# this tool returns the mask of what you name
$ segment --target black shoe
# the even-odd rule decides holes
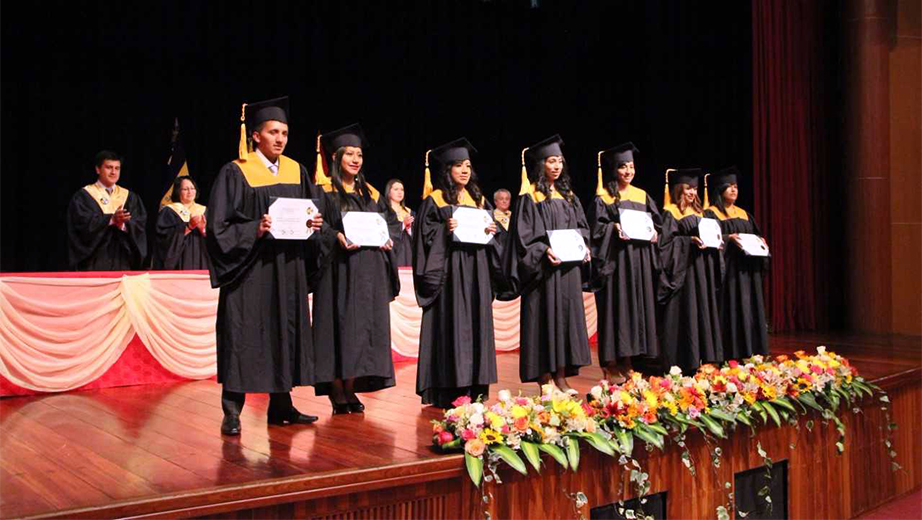
[[[358,400],[357,396],[352,396],[354,401],[350,400],[347,404],[348,408],[351,413],[363,413],[366,407]]]
[[[224,435],[233,436],[240,435],[241,429],[241,425],[239,420],[239,416],[233,415],[225,415],[221,427],[221,433]]]
[[[350,413],[350,403],[337,403],[333,398],[331,394],[329,397],[333,410],[332,415],[346,414]]]
[[[294,424],[310,424],[318,420],[318,416],[306,415],[299,412],[299,411],[292,407],[288,412],[281,414],[270,413],[267,420],[269,424],[277,425]]]

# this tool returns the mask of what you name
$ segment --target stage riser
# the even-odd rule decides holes
[[[734,482],[734,474],[764,465],[756,449],[758,442],[774,461],[788,460],[789,518],[851,518],[922,485],[922,449],[913,437],[913,431],[922,421],[922,384],[905,377],[898,386],[890,388],[891,418],[901,426],[893,438],[902,472],[892,473],[881,433],[887,423],[877,401],[865,400],[860,415],[844,409],[839,415],[847,423],[846,452],[840,455],[836,451],[837,434],[832,424],[826,425],[815,415],[813,431],[807,430],[805,418],[799,426],[761,427],[753,438],[746,427],[716,444],[723,451],[720,468],[715,470],[711,464],[711,448],[699,433],[688,434],[687,443],[698,474],[694,477],[682,463],[680,451],[671,443],[665,452],[635,453],[644,470],[650,474],[651,493],[668,491],[668,518],[716,518],[715,509],[727,500],[723,483]],[[400,518],[481,518],[480,491],[473,487],[462,470],[448,477],[409,485],[335,495],[320,498],[247,508],[245,503],[217,505],[204,515],[213,518],[321,518],[325,519]],[[502,485],[485,484],[493,497],[488,507],[494,519],[574,518],[574,504],[565,493],[584,492],[590,501],[581,511],[588,518],[590,508],[634,497],[627,471],[614,460],[583,445],[579,472],[566,471],[550,458],[544,456],[542,473],[523,476],[502,466]],[[173,515],[188,516],[193,511],[172,511]],[[624,494],[619,496],[619,481]],[[233,512],[226,508],[243,507]]]

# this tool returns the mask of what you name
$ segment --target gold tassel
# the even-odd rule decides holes
[[[522,150],[521,155],[522,168],[521,173],[521,183],[519,195],[533,194],[533,189],[530,181],[529,181],[527,169],[525,159],[525,153],[529,148],[526,147]]]
[[[709,202],[708,188],[707,177],[711,174],[707,172],[704,176],[704,197],[703,208],[704,210],[708,209],[710,205]]]
[[[597,173],[597,183],[596,196],[604,196],[606,193],[603,183],[603,173],[601,165],[601,157],[604,151],[599,151],[597,157],[597,164],[598,168]]]
[[[664,207],[672,203],[670,193],[668,180],[670,171],[678,171],[674,169],[667,169],[665,175],[665,179],[664,198],[663,207]]]
[[[425,167],[424,182],[422,198],[424,201],[433,191],[433,185],[431,179],[431,175],[429,165],[429,155],[432,150],[427,150],[425,157]]]
[[[315,178],[315,184],[318,186],[331,185],[331,180],[327,175],[325,171],[323,157],[321,151],[321,134],[318,133],[316,144],[316,155]]]
[[[238,149],[238,157],[241,162],[245,162],[249,153],[246,130],[245,107],[248,105],[244,102],[241,109],[241,116],[240,139]]]

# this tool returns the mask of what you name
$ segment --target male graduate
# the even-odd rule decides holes
[[[207,229],[206,242],[211,261],[210,275],[213,287],[220,288],[216,328],[218,380],[222,385],[222,407],[225,415],[220,431],[226,435],[239,435],[241,427],[239,417],[247,393],[269,393],[268,423],[276,425],[313,423],[318,417],[301,414],[292,404],[290,392],[293,387],[314,383],[314,355],[308,305],[308,270],[316,269],[315,265],[308,266],[308,244],[301,240],[273,239],[269,205],[275,197],[320,199],[320,193],[311,181],[305,167],[282,154],[288,141],[288,101],[286,97],[244,106],[239,158],[222,167],[213,185],[206,214]],[[305,216],[305,225],[319,231],[324,221],[319,213],[311,217]],[[248,153],[245,139],[247,130],[256,150]]]
[[[97,178],[96,182],[83,187],[74,194],[68,208],[67,221],[69,264],[73,270],[90,271],[119,270],[135,270],[143,268],[142,263],[147,253],[147,242],[145,229],[146,211],[138,196],[117,184],[121,170],[121,158],[112,151],[101,151],[96,156],[95,167]]]

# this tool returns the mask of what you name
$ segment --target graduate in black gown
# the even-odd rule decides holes
[[[700,169],[676,170],[668,179],[671,189],[670,197],[664,203],[662,232],[659,242],[662,271],[657,297],[661,307],[658,317],[663,369],[667,370],[672,366],[678,366],[686,373],[693,373],[703,363],[724,361],[721,333],[718,298],[721,276],[721,258],[719,249],[705,247],[698,233],[698,226],[704,215],[697,191]]]
[[[387,203],[388,219],[391,235],[394,242],[394,256],[397,267],[410,267],[412,263],[412,226],[416,213],[405,204],[405,190],[403,182],[398,179],[392,179],[387,182],[384,197]]]
[[[330,252],[324,257],[319,282],[313,291],[313,338],[317,356],[315,360],[315,394],[329,396],[335,414],[364,412],[364,407],[355,393],[370,392],[393,386],[395,382],[391,348],[389,303],[399,294],[400,286],[391,238],[383,247],[360,247],[346,239],[342,216],[351,211],[387,214],[387,206],[383,196],[365,179],[363,154],[368,145],[361,127],[356,124],[321,135],[322,149],[329,160],[331,176],[322,186],[325,195],[326,221],[332,231],[323,238],[331,243],[324,249]]]
[[[645,191],[631,185],[635,175],[634,155],[639,151],[629,142],[599,153],[598,183],[595,200],[589,210],[588,218],[592,232],[592,247],[597,289],[595,296],[598,319],[597,335],[599,360],[606,378],[616,383],[624,382],[626,372],[632,368],[631,358],[656,358],[659,354],[659,342],[656,329],[656,284],[659,276],[658,235],[662,227],[662,219],[656,203]],[[648,213],[653,222],[654,234],[651,240],[632,240],[622,231],[620,213],[623,209]]]
[[[161,207],[156,224],[156,246],[153,259],[154,269],[171,270],[197,270],[208,269],[208,259],[205,241],[206,227],[205,211],[206,207],[196,202],[198,192],[196,183],[191,177],[184,176],[175,178],[171,195],[172,203]]]
[[[705,216],[719,220],[725,244],[723,251],[725,269],[719,297],[720,305],[721,328],[725,359],[743,359],[756,354],[765,355],[769,353],[768,337],[763,295],[762,274],[768,267],[768,257],[747,256],[741,248],[739,233],[745,233],[763,236],[753,216],[735,204],[738,197],[737,176],[739,172],[735,165],[720,171],[712,177],[713,194],[711,198],[714,202],[705,212]]]
[[[226,435],[238,435],[241,431],[239,417],[247,393],[270,393],[268,423],[279,425],[314,422],[318,417],[301,414],[292,404],[290,392],[293,387],[314,384],[314,352],[308,306],[308,271],[318,267],[306,265],[310,245],[302,240],[281,240],[272,237],[272,219],[268,213],[273,197],[322,199],[322,193],[313,185],[304,166],[282,154],[288,142],[288,97],[245,106],[246,128],[257,150],[248,153],[243,128],[239,158],[223,166],[214,181],[206,213],[206,243],[211,260],[210,271],[212,286],[220,289],[216,327],[218,382],[222,384],[222,406],[225,416],[220,430]],[[322,216],[315,212],[311,218],[305,217],[305,225],[317,230],[322,228]]]
[[[591,363],[583,299],[583,270],[590,260],[588,224],[580,201],[573,191],[562,151],[562,139],[555,135],[530,147],[524,152],[522,187],[511,224],[507,259],[508,275],[514,289],[521,294],[520,339],[520,377],[523,382],[554,383],[563,391],[571,391],[565,377],[577,375],[580,367]],[[550,247],[548,231],[574,229],[584,237],[587,256],[581,261],[563,263]],[[526,161],[529,167],[530,177],[525,173]]]
[[[73,195],[68,208],[67,221],[69,265],[76,271],[134,270],[143,269],[147,250],[146,223],[146,209],[136,194],[118,185],[121,169],[121,158],[112,151],[102,151],[97,154],[95,164],[97,181],[82,188]]]
[[[421,396],[423,403],[450,409],[452,401],[461,396],[488,398],[490,384],[497,382],[492,304],[495,296],[494,285],[501,276],[501,250],[494,239],[484,245],[455,242],[451,235],[458,222],[451,216],[458,207],[474,207],[491,211],[492,207],[482,194],[471,161],[471,154],[476,151],[464,137],[426,153],[427,169],[426,190],[431,190],[432,184],[429,180],[429,160],[434,163],[436,191],[424,191],[424,201],[420,207],[413,229],[414,256],[413,271],[416,296],[423,313],[420,335],[416,393]],[[491,222],[484,231],[496,234],[496,222]]]

